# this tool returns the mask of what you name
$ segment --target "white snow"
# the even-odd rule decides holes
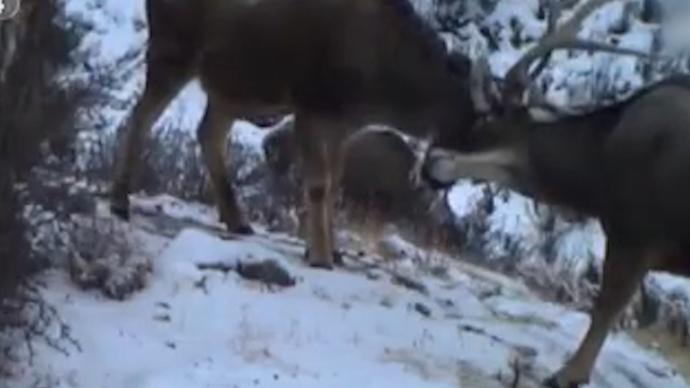
[[[391,281],[391,274],[398,271],[397,261],[381,261],[373,257],[347,260],[347,267],[329,271],[310,269],[301,262],[302,242],[279,235],[265,234],[239,239],[223,239],[204,228],[216,226],[207,209],[166,196],[134,199],[133,207],[157,210],[187,224],[173,239],[152,235],[141,244],[153,259],[154,271],[147,288],[121,303],[107,300],[97,294],[76,289],[62,271],[45,273],[45,299],[54,305],[82,349],[67,356],[38,343],[33,367],[26,367],[4,386],[18,388],[49,380],[57,387],[111,388],[294,387],[505,387],[513,378],[511,363],[516,356],[532,368],[523,370],[521,386],[534,386],[557,368],[576,345],[587,323],[586,315],[538,300],[517,281],[446,258],[444,263],[449,269],[444,277],[431,275],[407,263],[404,267],[410,278],[426,287],[426,293],[402,287]],[[592,387],[689,387],[656,353],[641,349],[623,334],[614,334],[608,339],[594,374]],[[270,287],[240,278],[236,273],[198,269],[197,264],[231,263],[274,258],[298,280],[293,288]],[[144,235],[145,216],[136,216],[128,230]],[[419,312],[428,309],[428,318]]]
[[[690,308],[690,282],[687,278],[683,278],[666,273],[657,273],[652,276],[651,282],[666,294],[670,296],[674,299],[680,299],[685,303],[686,309]]]

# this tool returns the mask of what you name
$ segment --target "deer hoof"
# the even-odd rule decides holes
[[[325,261],[313,261],[315,262],[310,262],[309,265],[311,268],[327,270],[333,270],[334,268],[333,264]]]
[[[248,224],[241,224],[241,225],[233,227],[228,226],[228,230],[232,233],[243,235],[251,235],[255,234],[255,232],[253,228]]]
[[[225,213],[221,212],[219,219],[221,223],[225,224],[227,231],[232,234],[245,235],[251,235],[255,234],[254,230],[248,222],[246,222],[242,216],[232,216]]]
[[[110,210],[112,214],[121,219],[125,221],[129,221],[130,219],[129,208],[128,204],[124,204],[124,205],[113,202],[110,206]]]
[[[579,388],[584,383],[569,381],[566,380],[557,374],[551,377],[544,381],[543,385],[547,388]]]
[[[336,266],[344,266],[344,261],[343,259],[344,253],[337,249],[333,251],[333,261]]]
[[[311,267],[320,268],[324,268],[328,267],[329,269],[333,269],[333,264],[336,266],[344,266],[343,253],[337,249],[333,251],[332,258],[332,264],[328,264],[325,266],[320,265],[319,263],[315,263],[309,260],[309,256],[310,250],[307,246],[303,257],[305,261],[309,262]]]

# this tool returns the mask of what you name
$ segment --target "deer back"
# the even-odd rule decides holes
[[[235,105],[284,106],[297,111],[330,116],[350,122],[354,126],[376,123],[384,123],[413,134],[424,134],[433,131],[459,132],[475,118],[468,83],[469,61],[460,55],[450,56],[434,30],[423,22],[406,0],[293,0],[289,1],[264,1],[250,6],[237,2],[223,2],[222,12],[215,12],[207,17],[200,71],[203,85],[211,93]]]

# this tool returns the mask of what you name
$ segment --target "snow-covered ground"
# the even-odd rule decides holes
[[[406,257],[384,260],[376,255],[347,256],[345,267],[330,271],[310,269],[302,263],[303,242],[283,235],[261,232],[255,237],[234,238],[223,234],[212,209],[162,196],[135,199],[132,224],[116,222],[119,229],[137,237],[138,247],[153,261],[153,272],[145,289],[120,302],[104,299],[99,293],[80,290],[71,283],[66,273],[56,270],[42,275],[46,285],[42,293],[70,328],[79,348],[67,346],[69,356],[37,342],[34,364],[18,370],[18,377],[4,383],[6,388],[43,387],[106,388],[299,387],[507,387],[513,382],[516,364],[520,372],[520,387],[532,387],[556,369],[577,344],[588,320],[585,314],[540,301],[519,282],[436,254],[433,265]],[[625,334],[611,334],[594,372],[592,387],[689,387],[671,366],[654,353],[640,348]],[[295,279],[295,285],[283,287],[241,278],[234,266],[273,259]],[[109,218],[105,203],[101,203],[99,217]]]

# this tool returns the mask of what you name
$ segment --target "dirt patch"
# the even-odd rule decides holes
[[[690,383],[690,347],[683,346],[678,336],[671,334],[664,330],[657,328],[649,328],[645,329],[641,329],[629,332],[638,343],[647,348],[658,350],[668,361],[674,365],[686,381]]]

